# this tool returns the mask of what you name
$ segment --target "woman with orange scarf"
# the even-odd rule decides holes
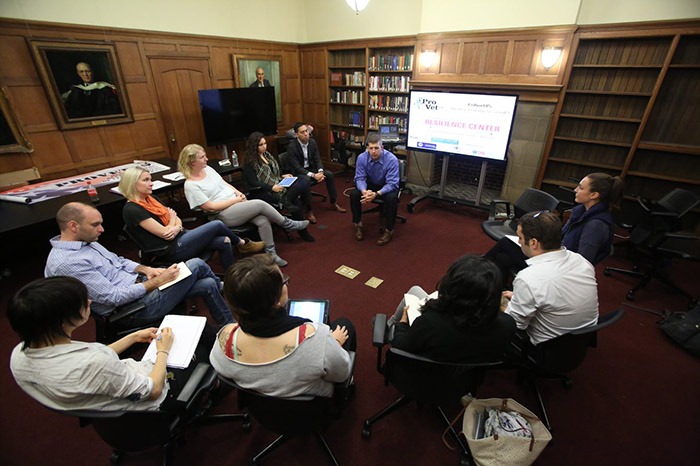
[[[233,262],[232,245],[235,245],[240,253],[249,253],[261,251],[265,243],[241,239],[219,220],[209,222],[191,230],[184,229],[181,220],[174,210],[165,206],[152,196],[153,183],[149,172],[141,167],[132,167],[123,172],[119,185],[119,190],[128,201],[123,210],[123,218],[132,235],[148,250],[166,248],[158,256],[159,260],[174,263],[190,259],[217,250],[224,272]]]

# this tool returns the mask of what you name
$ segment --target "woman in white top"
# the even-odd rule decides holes
[[[287,230],[295,231],[307,229],[309,221],[297,221],[286,218],[271,206],[262,200],[248,200],[244,194],[228,183],[213,169],[207,165],[207,158],[206,153],[202,147],[196,144],[189,144],[183,148],[179,156],[178,169],[187,178],[183,189],[191,209],[199,209],[217,214],[217,219],[222,221],[228,226],[240,226],[250,221],[257,226],[261,238],[265,245],[265,251],[273,256],[275,263],[279,266],[286,266],[287,262],[278,256],[275,246],[271,226],[271,222],[276,224]]]
[[[169,388],[166,382],[166,362],[173,340],[171,328],[165,328],[156,341],[156,363],[121,358],[117,355],[135,343],[146,343],[156,338],[156,327],[137,331],[109,345],[72,341],[71,336],[73,331],[87,322],[90,315],[90,303],[85,285],[75,278],[58,276],[36,280],[20,289],[8,305],[7,316],[13,329],[23,341],[14,348],[10,362],[12,374],[20,387],[37,401],[50,408],[60,410],[158,410],[166,399]]]

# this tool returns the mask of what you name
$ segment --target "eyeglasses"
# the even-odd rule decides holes
[[[282,278],[283,278],[282,284],[285,285],[289,285],[290,279],[290,277],[289,276],[285,274]]]

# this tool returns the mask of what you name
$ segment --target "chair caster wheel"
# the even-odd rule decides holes
[[[471,466],[471,461],[470,463],[469,459],[462,457],[460,460],[460,466]]]
[[[626,297],[627,300],[630,301],[634,301],[635,299],[635,295],[634,291],[629,291]]]
[[[562,378],[561,383],[563,387],[567,389],[571,389],[573,385],[573,382],[570,376],[565,376],[567,377]]]
[[[414,211],[414,206],[410,204],[407,205],[407,210],[409,213],[413,213]]]
[[[362,431],[362,438],[367,439],[369,439],[371,436],[371,432],[368,428],[364,427]]]
[[[246,433],[248,433],[252,431],[252,424],[249,420],[248,422],[244,422],[242,425],[242,431]]]
[[[610,276],[611,274],[611,272],[609,268],[607,266],[604,270],[604,275],[606,276]]]
[[[115,465],[116,465],[121,462],[124,456],[124,452],[120,451],[113,451],[113,452],[110,456],[110,464]]]
[[[254,466],[260,464],[260,461],[254,459],[256,458],[252,457],[249,460],[249,465]]]

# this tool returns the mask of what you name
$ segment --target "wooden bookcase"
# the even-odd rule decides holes
[[[400,47],[370,48],[368,55],[368,71],[369,75],[368,84],[368,130],[377,130],[379,124],[398,124],[401,133],[406,133],[408,125],[408,105],[410,80],[412,75],[415,61],[413,46]]]
[[[556,110],[537,184],[543,189],[556,194],[557,186],[576,186],[572,179],[580,179],[588,173],[598,171],[620,176],[625,180],[625,195],[657,199],[678,186],[700,194],[700,54],[700,27],[676,29],[652,29],[622,34],[618,31],[600,32],[594,31],[577,33],[574,42],[574,58],[569,65],[562,98]]]
[[[366,48],[352,48],[346,49],[328,50],[329,107],[328,114],[329,125],[333,138],[343,135],[349,140],[347,149],[361,149],[365,134],[367,87]]]

